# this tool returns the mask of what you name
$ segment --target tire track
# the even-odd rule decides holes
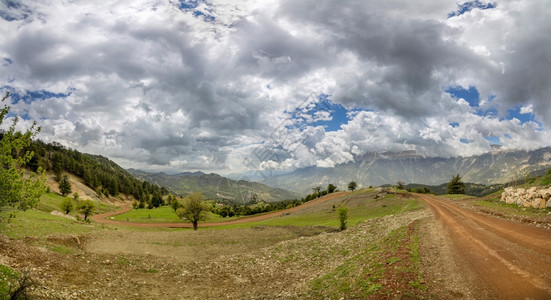
[[[456,252],[468,261],[475,274],[490,287],[497,298],[504,299],[551,299],[551,231],[483,215],[461,208],[454,204],[426,195],[418,194],[430,207],[439,221],[447,228],[454,243]]]

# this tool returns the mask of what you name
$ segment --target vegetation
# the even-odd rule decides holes
[[[27,294],[28,289],[36,285],[36,283],[30,275],[30,271],[26,269],[20,273],[13,270],[6,266],[0,264],[0,299],[27,299],[28,295]]]
[[[128,171],[136,177],[148,181],[157,183],[165,187],[172,192],[183,197],[195,192],[200,192],[205,199],[211,199],[231,204],[251,204],[256,201],[271,202],[297,198],[298,194],[278,188],[273,188],[257,182],[250,182],[243,180],[233,180],[213,173],[209,174],[205,174],[201,172],[189,173],[190,172],[173,175],[161,173],[149,173],[132,169]]]
[[[354,191],[357,187],[357,183],[355,181],[351,181],[348,185],[348,189],[351,191]]]
[[[207,207],[203,201],[203,197],[201,193],[197,192],[193,193],[184,199],[182,207],[177,209],[176,213],[180,219],[185,219],[193,224],[193,229],[197,230],[199,221],[205,220],[206,216]]]
[[[36,122],[24,133],[14,130],[19,118],[15,118],[7,131],[0,131],[0,208],[8,206],[14,207],[18,209],[25,210],[36,205],[40,197],[45,191],[45,181],[44,170],[38,167],[28,174],[23,167],[31,162],[35,157],[35,153],[31,150],[27,149],[31,143],[31,139],[40,131],[40,127],[36,127]],[[0,111],[0,125],[2,125],[11,108],[7,104]],[[9,96],[9,92],[2,99],[3,103]]]
[[[465,184],[463,183],[459,174],[455,175],[448,184],[447,189],[447,194],[465,194]]]
[[[84,200],[80,202],[78,207],[80,212],[84,215],[84,220],[86,221],[88,220],[88,216],[92,215],[95,212],[96,208],[94,201],[90,200]]]
[[[339,218],[340,227],[339,228],[341,231],[346,229],[347,227],[348,212],[348,208],[344,206],[342,207],[340,207],[337,209],[337,213]]]
[[[65,196],[71,193],[72,192],[72,188],[67,175],[63,175],[60,180],[59,183],[59,189],[61,193],[62,196]]]
[[[25,144],[24,151],[35,154],[31,159],[27,160],[21,165],[33,172],[37,172],[43,170],[56,174],[56,179],[63,180],[62,172],[66,172],[83,179],[84,184],[96,191],[98,196],[117,196],[120,194],[131,195],[145,207],[152,198],[153,195],[168,195],[168,190],[155,184],[135,178],[128,172],[109,159],[99,155],[92,155],[79,152],[79,151],[67,148],[58,143],[51,143],[47,144],[39,140]],[[70,194],[69,190],[66,194]]]
[[[397,189],[400,190],[405,190],[405,183],[402,181],[398,181],[397,184]]]
[[[61,203],[60,207],[63,212],[65,212],[65,214],[69,214],[74,208],[73,201],[69,198],[65,198]]]
[[[398,284],[404,298],[421,299],[427,299],[429,296],[421,270],[419,247],[419,225],[417,221],[405,226],[401,227],[391,232],[386,238],[376,241],[362,252],[349,258],[332,271],[312,281],[311,286],[311,298],[318,299],[337,299],[344,298],[357,299],[402,298],[398,296],[391,297]]]

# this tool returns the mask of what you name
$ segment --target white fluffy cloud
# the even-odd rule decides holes
[[[551,123],[551,41],[549,37],[551,5],[548,1],[507,1],[485,10],[475,8],[463,14],[448,18],[449,13],[458,10],[458,3],[451,1],[395,1],[382,3],[378,1],[208,1],[38,1],[29,0],[20,2],[4,1],[0,5],[0,87],[23,99],[12,105],[14,113],[38,121],[43,128],[40,138],[84,151],[106,155],[127,167],[173,171],[201,169],[228,172],[254,168],[294,168],[314,165],[329,166],[349,161],[367,152],[414,150],[428,156],[472,155],[490,151],[489,137],[497,138],[508,149],[530,149],[549,145]],[[295,110],[307,99],[315,99],[322,94],[350,109],[350,120],[338,130],[330,131],[314,122],[331,120],[333,112],[321,110],[308,114]],[[445,90],[451,86],[474,87],[481,93],[478,106],[449,96]],[[254,158],[259,148],[269,149],[270,157]],[[511,111],[533,116],[521,122]],[[246,164],[243,159],[252,157],[257,161]]]

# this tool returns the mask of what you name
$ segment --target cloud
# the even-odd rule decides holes
[[[111,1],[102,3],[70,1],[45,2],[28,0],[0,4],[0,88],[24,100],[13,104],[12,112],[38,121],[43,128],[40,139],[59,142],[82,151],[106,155],[127,167],[171,171],[191,170],[238,171],[253,167],[289,169],[314,165],[329,166],[349,161],[367,152],[413,150],[428,156],[473,155],[490,151],[488,136],[498,136],[506,149],[530,149],[548,145],[551,122],[551,60],[548,16],[551,12],[551,4],[544,1],[510,1],[496,5],[475,1],[462,4],[440,1],[396,1],[383,3],[376,1],[191,1]],[[477,90],[480,98],[472,101],[450,97],[447,90],[458,87]],[[242,162],[259,148],[265,149],[270,155],[249,165]],[[531,116],[527,118],[510,113],[511,109]],[[331,103],[325,108],[318,104]]]

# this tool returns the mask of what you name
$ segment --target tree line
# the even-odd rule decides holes
[[[45,143],[39,140],[35,140],[25,147],[23,152],[32,153],[34,154],[23,166],[34,172],[41,170],[55,174],[56,181],[63,187],[62,192],[70,193],[70,188],[67,189],[67,178],[63,176],[63,172],[71,173],[78,177],[82,178],[85,184],[94,190],[98,196],[111,196],[115,197],[120,194],[131,195],[138,201],[145,205],[153,199],[156,200],[169,193],[167,189],[151,183],[137,179],[125,170],[109,159],[100,155],[85,154],[73,149],[67,148],[60,144],[55,142],[51,143]]]

